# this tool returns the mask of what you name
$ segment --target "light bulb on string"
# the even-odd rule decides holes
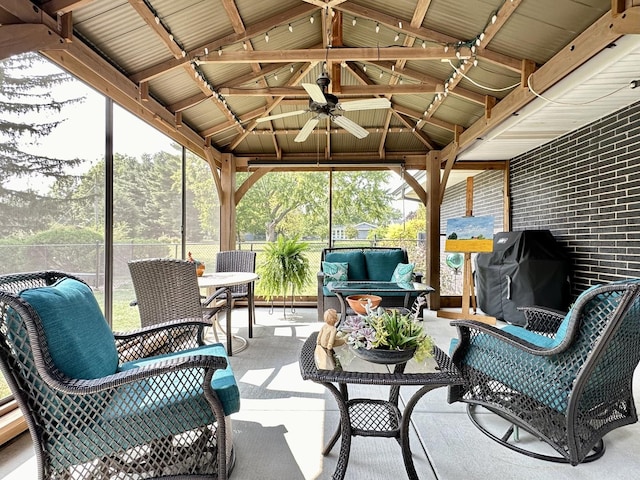
[[[398,24],[399,28],[402,29],[403,27],[402,21],[399,21]]]
[[[380,27],[379,23],[376,23],[375,32],[378,33],[379,33],[380,29]]]
[[[269,41],[269,34],[267,31],[265,34],[265,42],[268,43]]]
[[[160,24],[160,18],[157,16],[155,16],[155,19],[154,17],[156,24]]]
[[[423,40],[422,43],[422,48],[425,49],[426,47],[426,41]]]
[[[219,47],[218,51],[218,55],[221,56],[223,52],[222,49],[222,47]]]
[[[207,55],[209,54],[209,50],[206,46],[204,49],[204,54]]]
[[[293,28],[292,24],[288,24],[288,28],[289,32],[293,32]]]
[[[395,38],[394,36],[394,41],[396,41],[396,43],[399,39],[399,33],[396,33]]]
[[[310,19],[309,18],[311,24],[313,24],[315,19],[314,20],[314,16],[311,16]]]
[[[243,42],[243,49],[246,50],[248,49],[248,46],[246,42],[247,41]]]
[[[356,26],[357,21],[355,17],[354,17],[352,21],[352,26]]]
[[[491,22],[493,24],[495,24],[497,20],[497,18],[498,18],[496,14],[495,13],[492,17]]]

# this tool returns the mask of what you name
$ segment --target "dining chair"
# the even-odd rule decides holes
[[[216,256],[216,272],[244,272],[255,273],[256,263],[256,252],[252,251],[238,250],[233,250],[229,251],[221,251]],[[252,339],[253,333],[253,326],[255,323],[255,306],[253,302],[254,287],[254,283],[252,283],[230,286],[233,301],[246,299],[248,303],[248,336]]]
[[[221,311],[226,310],[227,322],[230,325],[232,303],[231,292],[228,288],[220,288],[204,299],[201,296],[196,273],[195,263],[184,260],[168,258],[152,258],[129,261],[128,265],[135,293],[136,300],[132,303],[138,307],[142,327],[148,326],[184,318],[205,318],[213,328],[212,318]],[[198,331],[198,335],[204,335],[205,331]]]

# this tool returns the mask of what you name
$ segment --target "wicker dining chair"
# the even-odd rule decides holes
[[[209,320],[222,309],[226,309],[226,314],[230,320],[232,304],[231,291],[225,288],[218,289],[205,299],[201,297],[200,290],[197,282],[196,267],[193,262],[178,259],[166,258],[150,258],[152,259],[131,260],[128,264],[136,298],[132,303],[138,307],[142,327],[186,317],[203,318]]]
[[[640,285],[637,279],[593,287],[583,292],[566,315],[553,310],[532,307],[523,309],[527,322],[526,327],[507,325],[501,329],[480,322],[463,320],[451,322],[458,328],[459,338],[453,341],[452,359],[465,379],[465,384],[449,388],[449,401],[467,402],[469,417],[479,429],[504,446],[539,459],[568,463],[573,465],[597,459],[604,454],[603,437],[613,429],[636,422],[637,416],[632,387],[633,373],[640,361]],[[533,451],[517,443],[517,428],[522,428],[555,449],[558,455]],[[506,420],[511,425],[506,432],[489,431],[490,422],[481,422],[478,407],[483,407]]]
[[[240,399],[238,388],[222,344],[203,345],[199,336],[191,336],[188,350],[174,350],[167,338],[182,337],[207,325],[202,317],[185,319],[147,327],[127,333],[115,333],[111,331],[90,288],[79,279],[61,272],[47,271],[0,276],[0,367],[27,422],[34,445],[39,479],[112,478],[195,478],[226,479],[235,461],[230,414],[239,411]]]
[[[216,256],[216,272],[244,272],[255,273],[256,263],[256,252],[252,251],[233,250],[231,251],[221,251]],[[249,338],[253,338],[253,326],[255,323],[255,307],[253,303],[248,301],[252,295],[254,287],[253,283],[230,286],[234,301],[239,300],[246,299],[248,303],[248,334]]]

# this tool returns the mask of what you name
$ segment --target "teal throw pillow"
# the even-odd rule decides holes
[[[323,284],[326,285],[330,282],[341,281],[347,281],[348,277],[348,263],[340,262],[330,262],[322,261],[322,268],[324,275]]]
[[[412,263],[404,264],[406,263],[399,263],[396,267],[393,273],[391,278],[391,282],[400,283],[404,283],[411,282],[413,278],[414,264]]]
[[[60,371],[71,378],[82,379],[94,379],[116,373],[118,365],[118,355],[113,335],[91,290],[87,285],[74,279],[63,278],[51,286],[28,289],[21,292],[20,296],[34,308],[41,320],[50,354],[54,363]]]

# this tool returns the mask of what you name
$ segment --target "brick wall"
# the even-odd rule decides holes
[[[474,216],[494,215],[495,219],[495,231],[503,231],[503,182],[504,172],[500,170],[488,170],[475,175],[473,178],[473,212]],[[466,201],[466,180],[446,189],[441,209],[441,234],[445,234],[446,230],[446,223],[449,218],[461,217],[465,215]]]
[[[640,277],[640,102],[597,121],[518,157],[511,161],[511,204],[512,230],[549,229],[565,249],[571,259],[573,274],[573,296],[591,285],[633,276]]]

